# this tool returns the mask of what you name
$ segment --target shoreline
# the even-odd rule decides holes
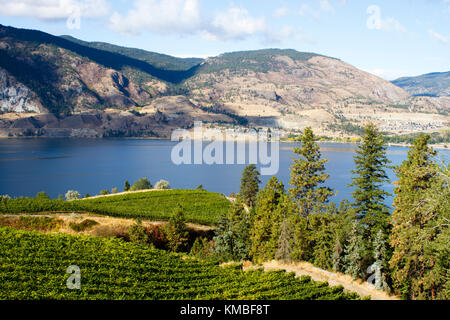
[[[161,137],[72,137],[40,136],[9,137],[5,136],[0,136],[0,141],[4,140],[13,139],[17,139],[30,140],[35,139],[37,140],[42,139],[42,140],[49,139],[63,139],[96,140],[100,140],[104,139],[109,140],[123,140],[127,139],[132,140],[150,140],[173,141],[169,138]],[[316,142],[320,144],[326,143],[339,144],[344,144],[359,145],[361,142],[348,141],[344,142],[342,141],[326,140]],[[435,149],[442,150],[450,150],[450,141],[449,143],[435,144],[429,144],[429,146]],[[395,147],[403,147],[408,148],[412,146],[412,144],[404,143],[387,143],[388,147],[394,146]],[[296,144],[298,141],[279,140],[280,143],[292,144]],[[202,141],[208,142],[215,141],[215,140],[202,139]],[[235,140],[234,138],[233,142],[240,142],[243,140]],[[223,139],[219,141],[225,142],[230,140]],[[199,139],[190,139],[193,141]]]

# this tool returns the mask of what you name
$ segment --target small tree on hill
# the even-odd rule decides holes
[[[66,200],[74,200],[79,199],[80,195],[78,191],[70,190],[66,192],[65,196]]]
[[[132,191],[141,190],[151,189],[152,188],[152,184],[150,182],[147,178],[142,178],[140,179],[134,183],[130,190]]]
[[[292,255],[294,243],[295,242],[294,237],[294,233],[292,224],[288,217],[284,217],[283,222],[282,220],[280,235],[278,240],[277,249],[275,256],[276,259],[286,262],[290,262],[292,259]]]
[[[141,220],[139,218],[134,224],[130,226],[128,231],[130,240],[131,242],[135,242],[143,245],[147,245],[149,241],[149,237],[146,231],[146,229],[142,224]]]
[[[375,261],[370,268],[375,274],[374,278],[375,282],[375,287],[380,290],[390,291],[387,281],[387,277],[388,269],[387,263],[388,259],[387,254],[387,248],[385,236],[382,230],[380,229],[377,234],[374,240],[373,246],[374,250],[374,257]]]
[[[130,185],[128,181],[129,180],[126,180],[124,186],[124,190],[123,188],[124,192],[125,192],[129,191],[131,186]]]
[[[256,201],[256,197],[259,189],[259,185],[260,181],[259,177],[259,173],[256,168],[256,164],[250,164],[244,169],[241,180],[240,194],[241,198],[245,204],[251,207],[255,205]]]
[[[182,249],[183,249],[188,237],[188,233],[186,224],[186,220],[181,206],[177,205],[176,209],[175,209],[173,214],[170,218],[168,224],[164,229],[164,233],[166,237],[168,249],[174,252],[180,251]]]
[[[168,181],[164,180],[162,180],[158,181],[155,185],[155,189],[161,190],[166,189],[170,189],[170,185]]]
[[[228,261],[232,260],[235,261],[240,261],[248,258],[251,244],[249,235],[250,231],[250,227],[249,218],[244,209],[241,203],[233,203],[227,214],[221,216],[218,223],[216,231],[216,235],[214,238],[216,251],[223,261]]]
[[[36,196],[37,199],[50,199],[50,197],[48,195],[45,191],[40,191],[42,192],[38,192]]]
[[[360,233],[359,228],[359,223],[356,221],[354,221],[349,236],[347,244],[345,246],[344,250],[345,258],[344,256],[345,266],[345,272],[353,277],[353,279],[361,278],[364,276],[362,268],[362,253],[364,249],[363,244],[363,239]]]

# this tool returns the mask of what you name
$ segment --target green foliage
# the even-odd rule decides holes
[[[50,199],[50,198],[46,192],[45,191],[41,191],[37,193],[36,196],[37,199]]]
[[[127,179],[124,184],[124,189],[122,190],[126,192],[129,191],[131,187]]]
[[[115,187],[111,189],[111,193],[114,194],[118,192],[118,188],[116,187]]]
[[[362,264],[364,247],[362,234],[361,231],[361,226],[359,222],[355,220],[352,224],[352,228],[349,234],[349,237],[344,249],[344,253],[345,255],[344,259],[345,267],[345,273],[350,275],[355,279],[364,277],[364,272]]]
[[[294,238],[294,233],[292,223],[286,215],[283,220],[281,224],[280,231],[280,236],[277,243],[277,250],[275,254],[275,258],[284,262],[289,262],[292,260],[293,248],[295,239]]]
[[[211,62],[201,66],[198,71],[200,73],[213,73],[220,72],[224,70],[228,70],[231,72],[241,72],[249,70],[256,72],[268,72],[269,70],[276,69],[278,62],[273,58],[277,55],[287,56],[294,60],[303,62],[313,57],[319,55],[312,53],[306,53],[293,50],[267,49],[262,50],[246,51],[226,53],[221,55]]]
[[[386,141],[386,142],[393,143],[404,143],[413,144],[416,139],[420,136],[420,133],[414,133],[412,134],[401,135],[391,136],[386,136],[384,137]],[[430,144],[446,143],[450,143],[450,130],[444,130],[446,131],[439,132],[435,132],[431,133],[428,142]]]
[[[254,261],[260,262],[274,259],[277,248],[281,230],[281,225],[285,215],[285,204],[286,200],[284,186],[276,177],[272,177],[267,184],[265,188],[258,192],[256,204],[252,218],[252,224],[250,233],[251,245],[251,255]]]
[[[356,210],[358,219],[363,223],[367,227],[364,237],[371,237],[369,240],[374,238],[379,229],[387,230],[388,224],[389,210],[383,200],[390,194],[382,189],[382,185],[389,181],[384,167],[390,162],[386,156],[386,145],[381,133],[377,129],[373,123],[369,123],[365,128],[365,134],[362,142],[359,146],[354,157],[355,166],[355,170],[352,170],[353,175],[352,182],[348,187],[356,187],[352,194],[354,199],[353,205]]]
[[[251,246],[249,233],[250,229],[250,225],[249,218],[244,208],[241,203],[233,203],[230,208],[227,214],[221,216],[217,224],[216,235],[214,238],[215,244],[215,249],[219,257],[224,261],[241,261],[248,258]]]
[[[130,190],[133,191],[150,189],[154,187],[152,185],[149,180],[149,179],[144,177],[140,179],[134,183]]]
[[[389,259],[388,255],[388,251],[386,239],[385,235],[381,229],[380,229],[376,235],[373,245],[374,258],[375,262],[370,266],[370,271],[375,272],[374,278],[375,282],[375,287],[380,290],[390,291],[388,283],[388,275],[389,269],[387,264]]]
[[[436,152],[428,146],[429,135],[421,135],[416,140],[408,153],[408,158],[399,166],[395,168],[398,179],[395,190],[394,209],[392,220],[393,227],[390,239],[390,244],[394,249],[390,264],[394,286],[397,292],[406,298],[417,299],[449,299],[449,277],[449,250],[448,245],[449,233],[448,229],[450,216],[449,209],[449,166],[444,164],[440,166],[433,161]]]
[[[211,225],[217,222],[218,218],[222,213],[226,213],[230,205],[229,201],[221,195],[211,192],[195,190],[166,190],[164,191],[154,191],[113,195],[106,197],[91,198],[74,201],[66,201],[45,199],[25,198],[19,198],[6,201],[0,201],[0,214],[29,213],[54,212],[88,212],[116,217],[133,218],[140,218],[164,220],[168,220],[173,209],[178,203],[182,203],[187,220],[193,222]]]
[[[65,300],[145,300],[184,299],[227,300],[269,300],[273,299],[308,300],[316,299],[337,300],[358,299],[357,294],[344,292],[343,287],[330,287],[325,283],[314,282],[308,277],[295,278],[293,273],[281,271],[265,272],[261,270],[242,271],[240,267],[219,267],[215,263],[202,261],[132,243],[127,243],[115,238],[107,239],[84,236],[74,236],[62,234],[45,234],[0,227],[0,251],[3,259],[0,269],[0,299],[13,300],[38,299]],[[81,269],[81,288],[77,290],[69,290],[65,284],[68,278],[67,267],[75,263]]]
[[[256,168],[256,164],[249,164],[244,170],[242,174],[240,190],[239,194],[244,203],[250,207],[254,206],[256,202],[256,198],[259,188],[260,179],[259,178],[259,173]]]
[[[81,222],[78,223],[74,222],[70,223],[69,225],[71,229],[77,232],[80,232],[91,229],[93,226],[98,225],[98,224],[99,223],[94,220],[88,219],[86,219]]]
[[[186,219],[184,215],[182,207],[178,204],[175,209],[172,216],[170,218],[167,226],[163,230],[164,233],[167,240],[167,246],[169,250],[174,252],[181,251],[185,246],[188,239],[188,233],[186,223]]]
[[[100,195],[109,195],[110,193],[108,189],[104,189],[106,190],[101,190],[100,193]]]
[[[146,231],[146,229],[142,224],[141,220],[138,219],[134,224],[130,226],[128,230],[129,240],[136,243],[143,245],[148,245],[149,241],[149,237]]]
[[[191,255],[199,259],[205,260],[208,259],[214,259],[215,255],[213,242],[204,237],[197,237],[195,240],[190,252],[190,256]]]
[[[321,159],[321,154],[313,132],[310,127],[307,127],[301,137],[301,147],[294,148],[294,153],[302,156],[302,158],[294,159],[291,168],[291,176],[290,183],[293,187],[288,190],[296,206],[296,211],[306,219],[307,224],[309,215],[323,210],[330,197],[334,194],[330,188],[321,186],[329,177],[325,172],[324,164],[329,160],[325,159]]]

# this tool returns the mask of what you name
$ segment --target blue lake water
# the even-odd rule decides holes
[[[52,197],[56,197],[70,189],[79,191],[83,195],[87,193],[93,195],[98,194],[100,190],[116,187],[121,191],[126,179],[131,183],[142,177],[148,177],[153,184],[160,179],[168,180],[173,188],[194,188],[200,184],[207,190],[227,194],[239,191],[241,173],[246,165],[174,165],[171,160],[171,150],[177,143],[165,140],[123,139],[0,139],[0,194],[8,194],[13,197],[24,196],[35,196],[38,191],[45,191]],[[344,198],[351,199],[351,190],[347,186],[351,181],[351,171],[354,165],[353,158],[356,145],[346,144],[322,143],[321,148],[322,156],[330,160],[325,166],[330,177],[326,184],[338,192],[332,200],[338,203]],[[289,168],[295,155],[292,149],[295,145],[280,143],[280,165],[277,177],[288,186],[290,172]],[[398,165],[406,158],[408,147],[388,147],[387,155],[394,165]],[[448,150],[439,150],[439,156],[449,162],[450,154]],[[393,184],[387,184],[383,187],[389,192],[393,191]],[[261,176],[262,186],[269,180],[270,176]],[[391,170],[387,170],[391,180],[395,182],[395,176]],[[391,197],[386,203],[392,204]]]

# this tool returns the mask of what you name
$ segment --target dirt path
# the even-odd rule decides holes
[[[330,286],[335,286],[342,285],[346,290],[358,293],[362,298],[370,295],[372,300],[400,300],[397,297],[388,295],[386,292],[376,289],[373,285],[366,282],[358,281],[353,281],[349,275],[340,274],[331,272],[314,267],[312,264],[305,262],[286,264],[276,261],[272,261],[263,263],[262,267],[266,270],[285,270],[289,272],[295,272],[296,276],[309,276],[316,281],[328,281]],[[259,267],[257,266],[250,266],[245,269]]]

